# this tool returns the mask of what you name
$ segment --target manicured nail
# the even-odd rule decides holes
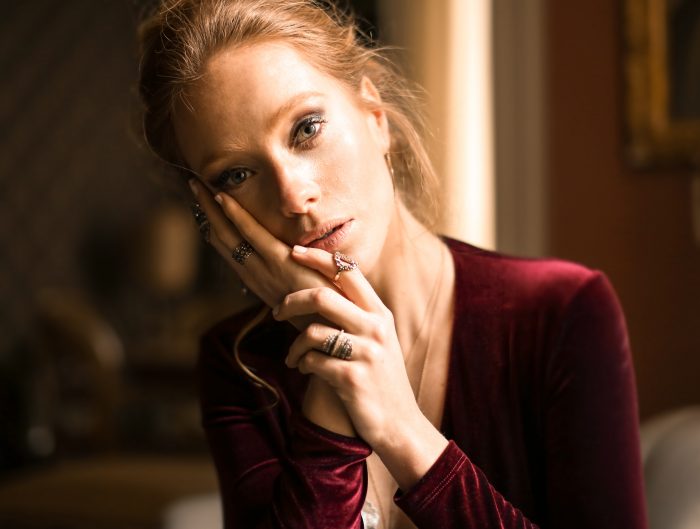
[[[294,245],[293,250],[294,253],[303,254],[307,253],[308,252],[308,248],[300,245]]]
[[[214,197],[217,203],[222,204],[223,200],[223,196],[222,198],[221,194],[218,194]]]
[[[197,197],[198,193],[198,188],[197,186],[196,181],[193,177],[192,179],[189,179],[188,183],[195,197]]]

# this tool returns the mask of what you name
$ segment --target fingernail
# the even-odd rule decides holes
[[[214,197],[217,203],[222,204],[223,200],[223,196],[222,198],[221,194],[218,194]]]
[[[197,186],[196,181],[193,177],[192,179],[189,179],[188,183],[195,197],[197,197],[198,193],[198,189]]]
[[[273,317],[276,317],[278,315],[279,311],[279,305],[274,307],[273,306],[272,313]]]
[[[303,254],[307,253],[308,252],[308,248],[300,245],[294,245],[293,250],[294,253]]]

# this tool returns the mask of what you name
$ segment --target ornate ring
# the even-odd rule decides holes
[[[254,253],[254,248],[245,240],[244,240],[232,250],[232,257],[238,264],[243,265],[248,257]]]
[[[342,329],[336,333],[328,335],[321,346],[321,352],[329,356],[343,360],[349,360],[352,352],[352,343],[350,339],[346,337],[343,337],[344,333]]]
[[[205,241],[205,242],[209,243],[210,239],[210,223],[206,215],[198,203],[194,203],[191,207],[192,213],[196,222],[198,226],[199,231]]]
[[[355,260],[348,256],[336,251],[334,254],[334,260],[337,268],[337,272],[334,278],[334,282],[337,282],[342,272],[350,271],[354,270],[358,268],[358,264]]]
[[[321,351],[328,356],[332,356],[332,353],[339,338],[345,333],[342,329],[336,333],[328,335],[322,344]]]
[[[334,348],[332,356],[333,356],[342,360],[350,360],[352,353],[352,342],[347,336],[340,341],[337,341],[336,344],[340,343]]]

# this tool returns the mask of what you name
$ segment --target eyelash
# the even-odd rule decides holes
[[[293,147],[304,149],[310,149],[314,147],[320,135],[323,131],[324,125],[328,122],[319,114],[313,114],[303,118],[295,127],[292,134],[291,143]],[[300,132],[309,125],[316,125],[317,128],[313,136],[305,140],[300,141],[297,139]]]
[[[305,150],[313,148],[316,144],[323,130],[323,126],[328,122],[319,114],[313,114],[305,117],[295,126],[292,132],[290,142],[292,147]],[[227,168],[217,176],[213,184],[217,189],[224,189],[229,182],[230,177],[234,173],[242,171],[248,173],[244,180],[238,183],[233,183],[234,188],[240,185],[250,178],[252,171],[242,167]],[[316,125],[317,127],[312,137],[299,141],[298,138],[299,134],[303,129],[310,125]]]
[[[230,177],[232,173],[243,171],[249,173],[244,180],[238,183],[231,184],[235,187],[240,185],[246,181],[249,178],[252,171],[241,167],[235,167],[233,168],[226,169],[220,173],[214,181],[213,186],[218,189],[224,189],[227,185]]]

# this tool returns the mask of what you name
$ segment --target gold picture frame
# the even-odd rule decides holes
[[[659,166],[700,167],[700,2],[696,0],[625,0],[625,98],[627,125],[627,154],[633,165],[642,168],[651,168]]]

